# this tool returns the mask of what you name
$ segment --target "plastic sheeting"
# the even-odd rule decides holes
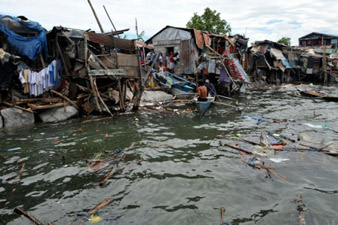
[[[39,23],[32,21],[23,21],[19,18],[6,15],[0,15],[0,19],[7,17],[8,18],[20,24],[23,31],[32,32],[39,32],[36,36],[29,37],[25,37],[18,34],[9,29],[3,24],[0,21],[0,31],[7,36],[7,40],[12,47],[19,53],[26,56],[30,59],[34,61],[38,58],[38,56],[43,50],[47,53],[47,46],[46,31],[41,27]]]
[[[274,48],[271,48],[270,51],[271,55],[275,57],[276,57],[277,60],[284,60],[286,59],[282,52],[278,49]]]
[[[229,69],[229,70],[231,77],[235,78],[247,83],[250,83],[250,81],[246,73],[241,65],[237,59],[228,59],[227,62]]]
[[[282,64],[286,67],[284,68],[290,69],[291,67],[289,63],[286,59],[282,60],[281,59]]]

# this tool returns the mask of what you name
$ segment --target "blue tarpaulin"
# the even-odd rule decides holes
[[[291,67],[286,59],[282,59],[281,61],[284,66],[289,69],[291,68]]]
[[[25,37],[18,34],[9,29],[0,22],[0,31],[7,36],[7,40],[12,47],[19,53],[26,56],[31,60],[36,61],[40,53],[44,50],[45,53],[47,53],[47,46],[46,31],[41,27],[39,23],[32,21],[23,21],[19,18],[6,15],[0,15],[0,19],[7,17],[19,23],[24,31],[36,32],[39,33],[35,36],[29,37]]]

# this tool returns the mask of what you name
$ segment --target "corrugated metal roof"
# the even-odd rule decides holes
[[[181,30],[187,31],[193,34],[194,30],[189,28],[185,28],[170,26],[168,25],[162,29],[155,34],[146,41],[144,42],[148,44],[151,43],[152,39],[163,31],[168,28],[173,28]]]
[[[89,41],[107,46],[114,47],[124,50],[129,51],[135,51],[135,48],[134,41],[124,39],[116,38],[103,34],[94,33],[90,32],[86,32],[86,33],[88,37]]]
[[[317,32],[313,32],[311,33],[306,35],[299,38],[299,40],[303,39],[311,35],[315,35],[324,36],[324,38],[332,38],[330,37],[334,38],[338,38],[338,37],[337,35],[333,35],[327,34]]]

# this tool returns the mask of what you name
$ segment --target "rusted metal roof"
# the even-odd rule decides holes
[[[90,32],[86,32],[89,41],[107,46],[114,47],[124,50],[129,51],[135,51],[135,48],[134,41],[125,39],[115,38],[111,36],[103,34],[94,33]]]

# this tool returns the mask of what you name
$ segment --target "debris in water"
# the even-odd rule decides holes
[[[89,218],[90,224],[95,224],[103,220],[102,219],[100,216],[97,216],[91,215],[90,220]]]
[[[57,141],[56,141],[51,144],[56,145],[62,142],[59,140]]]
[[[303,195],[299,194],[297,196],[297,211],[299,211],[299,224],[301,225],[305,225],[306,223],[305,219],[305,215],[306,207],[302,200],[302,196]]]
[[[21,150],[21,147],[14,147],[16,148],[11,148],[7,150],[9,151],[16,151]]]

